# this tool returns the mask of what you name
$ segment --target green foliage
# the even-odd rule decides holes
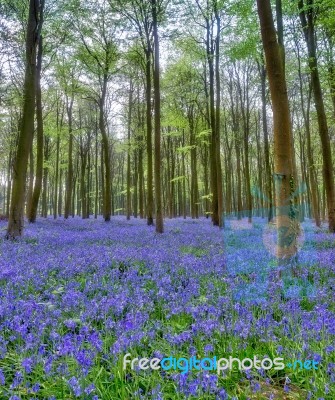
[[[244,0],[237,3],[230,3],[227,12],[231,19],[231,23],[227,29],[229,41],[229,45],[224,47],[224,53],[232,60],[242,60],[251,57],[256,57],[258,44],[260,40],[259,29],[258,25],[257,14],[255,11],[255,5],[253,0]],[[225,31],[223,34],[223,41],[226,42]]]
[[[177,182],[185,180],[187,178],[184,176],[180,176],[176,177],[170,180],[170,182]]]
[[[183,154],[187,154],[188,153],[197,146],[193,145],[187,145],[189,146],[179,147],[178,146],[177,151]]]

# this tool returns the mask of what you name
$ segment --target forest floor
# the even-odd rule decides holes
[[[226,229],[222,231],[212,227],[210,220],[165,220],[165,234],[159,235],[142,220],[114,217],[109,224],[100,219],[38,220],[34,225],[27,225],[24,238],[16,242],[0,241],[0,399],[169,399],[335,399],[335,306],[334,298],[335,276],[335,237],[327,232],[326,227],[316,229],[309,220],[304,223],[296,277],[286,270],[278,280],[276,261],[269,251],[274,244],[273,234],[262,219],[256,218],[251,225],[246,222],[228,221]],[[238,362],[218,376],[215,371],[186,371],[184,363],[178,370],[139,370],[123,369],[123,356],[131,352],[129,359],[137,357],[198,357],[232,357],[257,359],[282,357],[286,368],[238,370]],[[298,362],[292,367],[294,360],[316,362],[319,368],[302,368]],[[0,229],[4,236],[6,223],[0,220]]]

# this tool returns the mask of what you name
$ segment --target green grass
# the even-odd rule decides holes
[[[190,254],[195,256],[196,257],[200,258],[208,254],[208,250],[203,248],[188,246],[181,246],[180,248],[180,252],[183,254]]]

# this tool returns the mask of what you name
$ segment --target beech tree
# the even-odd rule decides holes
[[[35,184],[33,189],[31,203],[29,211],[28,218],[29,222],[36,222],[38,204],[42,187],[43,169],[43,160],[44,156],[43,152],[44,144],[43,119],[42,108],[41,77],[42,63],[42,51],[43,53],[42,34],[39,39],[38,47],[38,51],[36,71],[36,109],[37,131],[37,152],[36,171],[36,175]],[[41,20],[43,20],[43,10],[41,13]]]
[[[28,158],[32,144],[34,132],[35,101],[36,97],[37,47],[40,40],[43,18],[42,19],[44,4],[44,0],[29,0],[29,11],[26,32],[26,37],[25,72],[23,94],[23,105],[21,126],[13,171],[13,181],[11,199],[11,204],[8,223],[7,234],[7,239],[13,239],[22,235],[24,226],[24,212],[26,175],[28,163]]]
[[[163,219],[161,185],[161,123],[160,78],[160,62],[159,45],[158,26],[159,6],[157,0],[152,0],[152,12],[154,47],[154,110],[155,132],[155,189],[156,211],[156,232],[163,233]]]
[[[280,44],[277,37],[273,19],[270,0],[257,0],[257,6],[260,23],[262,40],[265,56],[269,82],[273,110],[274,140],[274,153],[275,181],[276,191],[275,195],[276,217],[277,230],[278,234],[277,249],[277,256],[280,261],[289,259],[296,254],[297,249],[296,240],[296,220],[292,195],[295,189],[294,174],[294,160],[292,152],[292,134],[290,113],[286,82],[285,77],[285,67]]]

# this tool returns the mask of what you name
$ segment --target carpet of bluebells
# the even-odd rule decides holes
[[[228,223],[224,232],[212,227],[209,219],[165,220],[165,234],[159,235],[142,220],[126,221],[124,217],[114,217],[109,224],[100,219],[41,220],[26,227],[25,236],[15,243],[0,239],[0,399],[84,399],[89,400],[130,399],[335,399],[335,317],[334,298],[335,276],[335,236],[327,233],[326,226],[318,229],[309,221],[303,224],[304,240],[294,275],[285,273],[278,279],[277,264],[264,245],[265,221],[257,218],[252,225]],[[179,371],[123,370],[123,355],[128,352],[139,357],[220,357],[282,357],[286,360],[309,359],[319,362],[319,370],[282,369],[239,371],[236,367],[219,376],[213,371],[191,371],[183,375]],[[5,235],[6,222],[0,221],[1,238]]]

